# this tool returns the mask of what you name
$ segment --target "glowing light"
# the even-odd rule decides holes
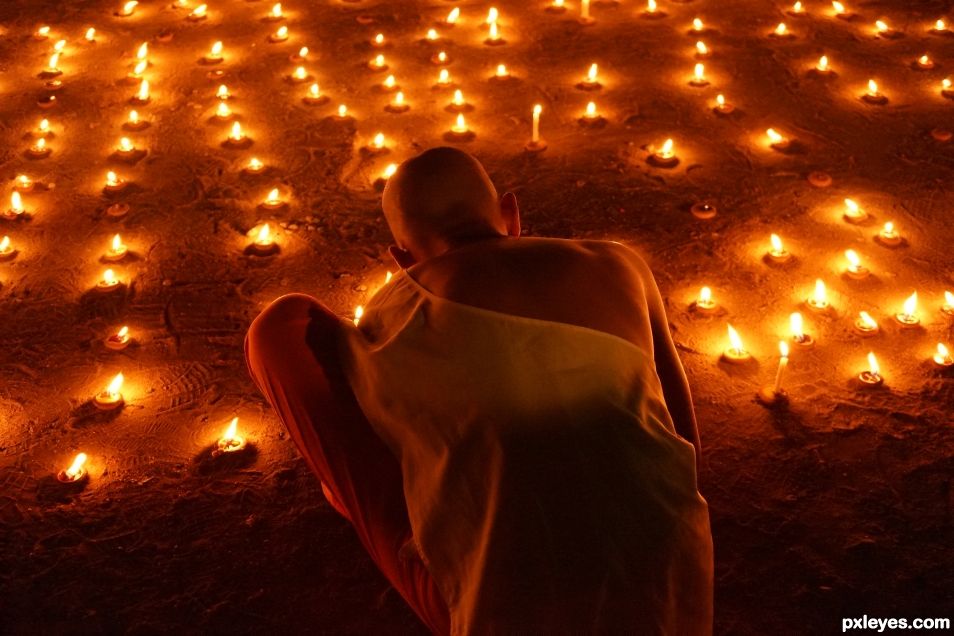
[[[777,25],[773,33],[779,37],[783,37],[789,34],[787,27],[783,21]]]
[[[455,7],[448,14],[445,20],[445,22],[448,26],[452,26],[457,23],[460,15],[460,9]]]
[[[259,228],[254,241],[255,245],[262,247],[269,247],[273,245],[273,241],[271,237],[269,224],[266,223]]]
[[[148,102],[150,98],[149,89],[149,82],[146,80],[142,80],[141,82],[135,98],[139,103],[144,103]]]
[[[833,1],[832,4],[833,9],[836,15],[843,15],[847,13],[847,11],[845,7],[842,3],[837,1]]]
[[[861,264],[860,256],[853,250],[850,249],[845,251],[844,256],[849,263],[847,270],[849,274],[862,275],[866,274],[867,270]]]
[[[44,40],[48,38],[52,27],[46,26],[40,26],[34,33],[34,38],[40,40]]]
[[[458,107],[462,107],[466,105],[461,89],[456,89],[453,96],[452,100],[452,104]]]
[[[246,165],[245,170],[251,173],[256,173],[260,172],[265,168],[264,163],[257,158],[253,156]]]
[[[60,56],[60,53],[56,52],[51,55],[48,61],[47,67],[44,69],[44,73],[48,75],[57,74],[61,72],[58,68],[58,64]]]
[[[216,94],[216,97],[221,100],[225,100],[230,99],[231,95],[226,85],[223,84],[218,87]]]
[[[692,30],[696,32],[700,32],[704,30],[704,26],[703,21],[699,18],[694,18],[692,22]]]
[[[232,124],[228,138],[230,140],[233,142],[241,142],[245,140],[246,136],[242,129],[241,124],[237,121]]]
[[[498,20],[499,14],[498,10],[494,7],[490,7],[486,18],[485,23],[489,25],[494,23]]]
[[[292,79],[296,81],[304,81],[308,79],[309,75],[306,69],[302,66],[297,66],[292,75]]]
[[[50,133],[50,128],[48,119],[44,118],[39,122],[36,130],[36,134],[42,136],[46,135]]]
[[[47,146],[45,137],[39,137],[34,144],[29,147],[28,154],[31,156],[38,158],[47,157],[51,151]]]
[[[813,309],[820,311],[828,309],[829,305],[829,301],[827,299],[827,291],[824,282],[820,279],[816,279],[814,289],[812,294],[807,301],[808,306]]]
[[[118,260],[124,257],[128,251],[128,247],[123,242],[120,235],[117,232],[112,239],[110,245],[105,255],[107,260]]]
[[[147,59],[148,53],[148,42],[144,42],[137,48],[136,56],[137,60],[142,61]]]
[[[937,19],[933,26],[932,31],[939,33],[943,33],[948,30],[944,20],[942,19]]]
[[[650,14],[655,13],[658,9],[656,0],[647,0],[647,6],[645,11]]]
[[[815,68],[820,72],[826,73],[830,71],[829,59],[825,54],[819,58]]]
[[[505,64],[498,64],[496,68],[495,75],[498,78],[504,78],[509,77],[510,74]]]
[[[112,171],[108,171],[106,178],[106,184],[107,188],[115,188],[121,185],[124,182]]]
[[[386,90],[392,90],[397,87],[395,79],[393,75],[388,75],[386,79],[382,83],[383,88]]]
[[[917,59],[917,67],[925,69],[929,69],[934,67],[934,63],[926,53]]]
[[[427,32],[425,37],[427,40],[434,41],[439,39],[439,35],[436,29],[431,28]]]
[[[272,6],[269,14],[269,18],[274,20],[278,20],[283,18],[282,6],[281,3],[277,3]]]
[[[884,381],[880,374],[881,370],[877,360],[873,352],[867,353],[868,370],[863,372],[859,375],[859,379],[863,382],[870,385],[879,385]]]
[[[492,22],[489,27],[489,31],[487,41],[490,43],[496,43],[501,41],[501,38],[497,22]]]
[[[337,114],[339,118],[344,118],[348,116],[348,110],[346,105],[342,104],[340,105],[339,105],[337,110]]]
[[[938,365],[942,367],[949,367],[954,365],[954,361],[946,345],[942,343],[937,343],[936,351],[932,359]]]
[[[700,57],[706,57],[709,55],[709,51],[705,43],[701,41],[697,41],[695,46],[696,50],[696,55]]]
[[[444,64],[448,63],[448,54],[444,51],[440,51],[434,58],[437,64]]]
[[[877,20],[875,23],[876,29],[879,34],[888,34],[892,32],[892,30],[886,22],[882,20]]]
[[[122,373],[118,373],[107,386],[101,395],[103,395],[111,400],[122,400],[121,390],[124,382],[124,377]]]
[[[599,85],[598,74],[598,64],[592,63],[589,68],[587,72],[586,76],[584,80],[584,84],[594,86]]]
[[[269,40],[274,43],[284,42],[288,39],[289,35],[289,30],[287,26],[283,25],[278,28],[273,34],[269,36]]]
[[[398,166],[394,162],[386,166],[382,173],[382,178],[386,180],[390,178],[396,171]],[[391,279],[389,275],[386,282]]]
[[[355,307],[353,322],[356,327],[359,323],[364,313],[364,309],[362,305],[359,305]]]
[[[944,304],[942,307],[942,311],[950,316],[954,316],[954,293],[945,290],[944,295]]]
[[[246,445],[246,440],[237,433],[238,417],[234,417],[230,422],[221,438],[218,439],[216,444],[218,452],[234,452],[243,449]]]
[[[797,312],[790,314],[790,328],[793,340],[802,344],[807,338],[807,337],[804,331],[804,323],[802,315]]]
[[[397,110],[405,108],[406,104],[404,94],[402,91],[398,91],[395,95],[394,98],[390,104],[390,108]]]
[[[207,10],[208,8],[206,4],[201,4],[196,7],[189,15],[188,17],[193,20],[201,20],[207,18]]]
[[[133,15],[138,4],[137,0],[130,0],[125,2],[117,12],[117,15],[123,17],[128,17]]]
[[[783,135],[772,128],[766,129],[766,136],[768,137],[770,146],[776,149],[781,150],[788,148],[790,144],[790,140]]]
[[[705,77],[705,69],[704,64],[700,63],[696,63],[694,67],[693,79],[689,82],[693,85],[698,86],[703,86],[708,84],[708,81]]]
[[[532,112],[532,132],[531,143],[536,144],[540,144],[540,134],[539,130],[540,126],[540,116],[542,112],[542,105],[538,104],[535,104]]]
[[[11,195],[11,200],[10,207],[7,214],[9,216],[18,216],[24,213],[25,209],[22,203],[22,199],[20,193],[14,190]]]
[[[383,133],[379,132],[374,136],[372,140],[371,147],[376,150],[380,150],[386,148],[386,142],[385,137]]]
[[[226,102],[220,101],[218,104],[215,115],[218,118],[223,119],[227,119],[232,116],[232,112]]]
[[[274,188],[270,190],[263,203],[264,206],[273,208],[282,206],[282,202],[278,188]],[[267,228],[267,224],[265,227]]]
[[[0,240],[0,260],[7,260],[13,256],[14,252],[9,236],[4,235]]]
[[[205,56],[205,60],[209,62],[217,62],[223,60],[223,51],[224,47],[222,41],[216,41],[211,45],[210,50]]]
[[[463,113],[458,113],[454,124],[451,129],[454,133],[462,134],[467,133],[469,129],[468,129]]]
[[[695,301],[695,307],[700,310],[707,311],[715,310],[716,304],[713,298],[711,289],[707,286],[703,286],[700,290],[696,300]]]
[[[662,158],[666,159],[674,157],[674,141],[670,138],[665,140],[665,141],[661,147],[656,153],[658,155]]]
[[[135,66],[133,70],[130,74],[130,78],[139,79],[145,71],[148,65],[148,62],[144,60],[138,62]]]
[[[306,60],[310,52],[308,46],[302,46],[299,50],[297,54],[297,58],[302,61]]]
[[[793,4],[791,11],[791,13],[798,14],[800,14],[804,12],[804,8],[802,4],[802,2],[798,1]]]
[[[34,183],[32,179],[29,176],[21,174],[16,177],[14,186],[17,190],[24,191],[28,191],[32,190]]]
[[[870,314],[864,311],[860,311],[858,318],[856,321],[856,326],[862,331],[866,331],[871,332],[876,331],[880,328],[877,323]]]
[[[94,42],[96,38],[96,29],[90,26],[85,33],[84,38],[87,42]]]
[[[437,84],[441,86],[446,86],[451,84],[451,81],[448,69],[441,69],[438,77]]]
[[[737,331],[729,324],[727,327],[727,332],[730,345],[723,353],[724,358],[730,361],[742,361],[751,357],[746,349]]]
[[[75,482],[85,477],[86,473],[84,466],[88,458],[86,454],[81,452],[75,456],[71,465],[62,472],[63,477],[62,481]]]
[[[901,242],[901,237],[895,228],[894,223],[889,221],[885,223],[883,227],[880,231],[877,238],[883,244],[889,246],[895,246]]]
[[[919,319],[917,315],[917,307],[918,297],[916,291],[904,301],[902,311],[895,316],[899,323],[908,326],[913,326],[919,324]]]
[[[370,68],[377,70],[383,70],[387,68],[387,65],[383,54],[379,54],[374,58],[369,63]]]
[[[597,109],[595,102],[591,101],[587,103],[583,117],[590,120],[598,119],[600,116]]]
[[[867,83],[867,95],[873,97],[879,97],[880,95],[878,85],[876,81],[870,78]]]
[[[858,205],[854,200],[847,198],[844,199],[845,208],[844,215],[848,220],[857,221],[864,220],[867,216],[867,212]]]

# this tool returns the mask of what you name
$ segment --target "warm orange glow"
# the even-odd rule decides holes
[[[442,50],[437,54],[436,59],[437,63],[442,64],[446,64],[448,60],[448,57],[446,52]]]
[[[777,36],[784,36],[788,34],[787,26],[786,26],[784,22],[778,24],[774,31]]]
[[[867,95],[872,97],[876,97],[880,96],[878,85],[876,81],[872,79],[869,79],[867,85]]]
[[[818,63],[816,65],[816,70],[823,72],[827,72],[830,70],[829,63],[829,59],[826,55],[822,55],[819,59]]]
[[[300,81],[304,81],[308,78],[308,74],[306,70],[303,66],[298,66],[295,70],[292,75],[293,79]]]
[[[704,73],[705,68],[703,63],[697,63],[694,67],[694,82],[699,83],[705,83],[706,81]]]
[[[371,68],[380,69],[386,68],[386,63],[385,58],[383,54],[378,54],[370,63]]]
[[[668,137],[665,141],[659,150],[657,150],[655,154],[664,159],[668,159],[674,157],[674,143],[672,139]]]
[[[771,252],[775,255],[780,255],[785,252],[782,241],[778,234],[770,234]]]
[[[405,106],[405,102],[404,93],[399,90],[395,95],[391,103],[392,107],[401,108]]]
[[[396,88],[396,83],[395,79],[393,75],[388,75],[382,83],[384,88],[390,90]]]
[[[486,18],[485,23],[489,25],[497,21],[499,16],[499,11],[494,7],[490,7]]]
[[[70,481],[75,481],[85,474],[84,464],[86,463],[88,456],[84,453],[78,453],[69,467],[63,471],[65,475]]]
[[[497,22],[492,22],[489,26],[488,40],[492,42],[499,41],[501,38]]]
[[[458,21],[460,14],[460,9],[455,7],[448,14],[445,20],[446,24],[453,26]]]
[[[937,19],[932,29],[937,32],[944,32],[948,29],[943,19]]]
[[[798,1],[794,3],[790,12],[798,14],[803,12],[804,10],[802,3],[802,2]]]
[[[237,121],[233,123],[230,131],[229,138],[230,139],[237,142],[245,139],[246,138],[245,134],[242,130],[240,123]]]
[[[438,76],[437,85],[449,85],[451,82],[449,72],[447,69],[441,69]]]
[[[883,34],[889,32],[890,28],[887,23],[882,20],[877,20],[875,23],[876,29],[879,33]]]
[[[33,181],[29,176],[21,174],[16,177],[15,182],[15,187],[21,190],[27,190],[32,189],[33,185]]]
[[[385,146],[385,137],[383,133],[379,132],[374,137],[371,144],[372,148],[377,149],[383,149]]]
[[[218,87],[216,94],[216,98],[223,100],[229,99],[231,96],[229,91],[226,85],[223,84]]]
[[[231,117],[232,112],[226,102],[220,101],[218,104],[215,115],[217,117],[225,119]]]
[[[373,39],[373,44],[376,46],[383,46],[385,43],[385,38],[383,33],[377,33]]]
[[[337,113],[338,117],[343,118],[347,116],[348,114],[348,110],[346,105],[342,104],[338,106]]]
[[[355,326],[359,325],[360,319],[363,317],[364,311],[363,305],[359,305],[355,308],[353,321]]]
[[[454,133],[464,133],[468,132],[468,129],[463,113],[458,113],[455,123],[451,129]]]
[[[918,58],[918,64],[922,66],[926,66],[930,64],[933,64],[930,59],[928,55],[925,54]]]
[[[12,254],[13,250],[11,246],[11,241],[9,236],[4,235],[0,240],[0,255],[7,255]]]
[[[824,282],[820,279],[816,279],[812,296],[809,299],[809,305],[817,309],[824,309],[828,307],[829,303],[827,299],[827,291]]]
[[[766,129],[766,134],[769,139],[770,144],[781,144],[785,142],[786,138],[781,134],[776,131],[772,128]]]
[[[136,95],[137,100],[141,102],[145,102],[149,100],[149,82],[146,80],[142,80]]]
[[[872,376],[880,376],[880,367],[874,353],[870,351],[867,356],[869,371]]]
[[[200,4],[190,14],[191,19],[202,19],[206,17],[208,8],[206,4]]]
[[[509,76],[509,72],[505,64],[498,64],[496,68],[495,75],[500,78],[507,77]]]
[[[138,0],[129,0],[124,3],[117,13],[119,15],[125,17],[132,16],[138,4]]]
[[[950,291],[944,291],[944,307],[946,311],[954,312],[954,294]]]
[[[59,72],[58,65],[60,53],[53,53],[50,57],[47,65],[46,72]]]
[[[734,355],[739,356],[747,355],[744,345],[738,333],[731,325],[727,325],[727,330],[730,346],[727,352]]]
[[[259,172],[264,168],[264,164],[256,157],[252,157],[249,161],[246,166],[246,170],[250,172]]]
[[[114,171],[108,171],[106,177],[106,185],[112,187],[118,186],[121,181],[118,177]]]
[[[238,417],[234,417],[230,422],[225,431],[222,437],[218,439],[216,445],[219,451],[226,452],[238,451],[244,448],[246,444],[245,439],[237,433]]]
[[[699,18],[694,18],[692,24],[692,31],[700,32],[704,30],[704,26],[703,21]]]
[[[914,319],[916,317],[918,297],[916,291],[904,301],[903,306],[903,314],[901,315],[908,316]]]
[[[647,0],[647,5],[646,12],[649,13],[655,13],[657,10],[657,4],[656,0]]]
[[[121,389],[124,381],[124,377],[122,373],[118,373],[112,380],[103,392],[110,398],[115,399],[121,397]]]
[[[857,220],[865,218],[867,214],[854,200],[847,198],[844,199],[845,209],[844,215],[849,218]]]
[[[586,77],[584,81],[588,84],[594,84],[598,83],[598,64],[592,63],[587,72]]]
[[[90,26],[84,34],[84,39],[88,42],[94,42],[96,34],[96,29]]]
[[[710,308],[714,307],[715,303],[712,298],[712,290],[707,286],[703,286],[700,290],[696,303],[697,306],[703,308]]]
[[[704,42],[700,41],[697,41],[695,46],[696,48],[696,54],[700,56],[706,56],[710,53]]]
[[[120,234],[116,233],[111,242],[110,251],[116,253],[124,252],[128,249],[122,241]]]
[[[436,29],[431,28],[426,32],[425,39],[433,41],[439,39],[439,35]]]
[[[281,204],[281,200],[279,190],[278,188],[273,188],[268,194],[264,202],[266,206],[277,206]]]
[[[11,195],[11,200],[10,211],[15,214],[22,214],[24,210],[20,193],[14,190]]]
[[[803,317],[800,313],[795,312],[790,315],[790,327],[793,338],[797,341],[803,341],[805,338]]]
[[[846,8],[842,3],[837,1],[833,1],[832,6],[836,14],[842,15],[846,13]]]
[[[135,151],[135,146],[128,137],[122,137],[119,142],[118,149],[121,153],[131,153]]]
[[[256,235],[255,244],[262,246],[270,246],[273,242],[271,237],[269,224],[266,223],[260,227]]]
[[[222,438],[224,441],[229,442],[235,438],[237,433],[237,429],[238,417],[234,417],[231,421],[224,434]]]
[[[209,54],[207,55],[207,59],[214,60],[222,58],[223,52],[224,47],[222,41],[216,41],[211,45]]]
[[[872,318],[870,314],[864,311],[860,311],[859,316],[857,321],[860,327],[864,329],[869,331],[878,329],[878,325],[876,321]]]
[[[846,250],[844,254],[849,263],[848,270],[850,271],[857,272],[861,270],[860,262],[860,258],[854,250]]]
[[[306,60],[310,52],[308,46],[302,46],[297,53],[297,57],[302,60]]]
[[[390,270],[386,272],[385,280],[385,284],[388,284],[391,280],[393,276],[393,274]]]
[[[308,97],[312,99],[317,99],[321,97],[320,88],[316,82],[310,85],[308,92]]]
[[[387,165],[382,174],[383,179],[387,180],[396,172],[398,165],[393,163]]]
[[[599,116],[595,102],[592,101],[588,102],[584,113],[584,117],[588,119],[595,119],[599,117]]]
[[[281,19],[283,16],[282,7],[281,3],[275,3],[272,7],[269,16],[272,19]]]
[[[42,40],[48,38],[50,33],[51,27],[47,26],[40,26],[34,33],[34,38]]]
[[[951,355],[947,346],[942,343],[937,343],[936,351],[933,357],[934,362],[939,365],[945,367],[950,366],[954,363],[954,359]]]

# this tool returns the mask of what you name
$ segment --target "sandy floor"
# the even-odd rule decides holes
[[[518,193],[529,234],[621,240],[642,251],[655,269],[694,391],[705,450],[701,489],[710,502],[716,548],[716,632],[746,634],[835,632],[847,616],[952,616],[953,381],[929,362],[937,342],[952,343],[952,323],[939,311],[945,289],[954,291],[953,142],[935,140],[930,131],[954,125],[954,101],[940,96],[941,79],[954,72],[954,39],[927,32],[939,16],[954,22],[951,2],[870,2],[851,20],[836,19],[827,3],[806,1],[810,15],[792,18],[765,1],[659,3],[667,17],[646,20],[636,2],[593,4],[596,24],[583,28],[572,16],[544,13],[545,2],[498,2],[506,46],[484,46],[486,2],[287,2],[285,22],[263,22],[271,3],[211,0],[206,21],[190,22],[167,2],[144,1],[130,19],[112,16],[121,3],[44,1],[0,5],[0,209],[6,209],[17,174],[28,174],[39,185],[22,197],[31,219],[0,222],[19,254],[0,266],[0,629],[13,633],[205,631],[411,633],[423,631],[332,509],[245,373],[241,345],[249,321],[281,293],[305,290],[347,315],[384,281],[388,236],[373,183],[387,164],[439,143],[455,117],[445,110],[452,91],[431,89],[439,71],[429,57],[442,48],[453,58],[448,70],[474,108],[466,117],[477,137],[464,145],[485,162],[499,188]],[[772,381],[791,311],[802,311],[817,345],[793,352],[785,384],[792,401],[788,411],[770,411],[754,402],[756,390]],[[234,415],[258,453],[236,467],[209,471],[201,458]],[[141,42],[149,42],[151,103],[136,108],[152,125],[139,133],[121,130],[137,85],[125,80]],[[231,124],[210,122],[220,82],[234,93],[229,104],[254,142],[247,150],[221,147]],[[305,44],[312,50],[305,66],[331,100],[322,106],[301,103],[307,84],[291,84],[289,55]],[[67,39],[56,106],[41,111],[36,99],[50,93],[37,76],[58,38]],[[91,291],[107,265],[99,260],[117,231],[132,253],[113,267],[125,286],[110,295]],[[79,450],[88,453],[91,479],[81,494],[57,488],[53,477]],[[246,256],[247,232],[263,221],[276,231],[281,254],[264,258]],[[123,411],[101,414],[89,401],[121,370],[126,378]],[[741,367],[720,362],[730,321],[756,360]],[[40,117],[51,120],[50,157],[34,161],[23,156]],[[412,108],[402,115],[383,111],[390,97],[374,86],[392,72]],[[669,171],[646,164],[647,149],[673,137],[680,164]],[[544,154],[526,155],[531,105],[543,103]],[[464,17],[440,45],[418,40],[455,5]],[[834,312],[819,317],[803,307],[817,277],[826,281]],[[855,380],[870,350],[878,355],[886,383],[865,391]],[[763,263],[771,232],[780,234],[795,260],[785,268]],[[904,331],[891,318],[916,289],[922,326]],[[702,285],[710,285],[723,313],[699,318],[688,307]],[[364,64],[376,53],[367,42],[377,31],[386,34],[388,73],[373,73]],[[710,47],[707,87],[689,87],[699,39]],[[842,275],[845,249],[856,249],[873,275],[861,282]],[[872,240],[885,220],[895,222],[906,244],[891,250]],[[882,324],[882,334],[863,340],[851,328],[862,309]],[[858,200],[873,218],[857,226],[841,219],[845,196]],[[147,153],[134,163],[110,154],[125,134]],[[107,350],[102,340],[127,324],[134,343],[121,353]],[[588,93],[575,88],[591,62],[599,62],[602,89]],[[591,98],[606,118],[605,127],[583,127],[576,121]],[[196,63],[216,39],[224,41],[226,61],[217,68]],[[772,150],[764,137],[769,126],[796,140],[789,153]],[[101,191],[107,169],[131,182],[124,192],[107,198]],[[384,157],[360,152],[378,130],[393,144]],[[871,77],[890,101],[879,107],[859,100]],[[697,220],[688,209],[704,199],[719,207],[715,219]],[[825,53],[838,75],[824,78],[806,72]],[[277,186],[288,205],[270,212],[257,206]],[[239,169],[254,155],[269,166],[262,175],[243,175]],[[711,112],[718,92],[737,107],[729,118]],[[878,39],[872,23],[880,17],[904,35]],[[500,83],[487,80],[498,63],[506,63],[517,78]],[[832,175],[831,187],[814,187],[805,177],[816,169]],[[113,220],[104,210],[114,201],[130,204],[128,216]],[[287,43],[266,42],[281,23],[291,30]],[[938,63],[932,71],[911,68],[925,52]],[[766,37],[784,19],[794,38]],[[702,35],[686,34],[697,15],[710,29]],[[338,103],[348,104],[354,119],[331,118]],[[43,23],[53,27],[47,42],[30,36]],[[88,26],[98,28],[97,44],[81,41]]]

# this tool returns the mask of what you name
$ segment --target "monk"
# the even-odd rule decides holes
[[[386,184],[382,207],[395,241],[390,252],[400,271],[372,297],[359,324],[340,318],[311,296],[293,294],[277,299],[252,323],[246,342],[248,369],[320,481],[328,501],[351,522],[372,560],[434,634],[711,634],[713,559],[707,505],[697,489],[696,469],[700,448],[688,384],[669,331],[663,303],[649,268],[637,254],[617,242],[520,237],[520,215],[515,194],[498,195],[483,167],[472,156],[451,148],[433,148],[403,163]]]

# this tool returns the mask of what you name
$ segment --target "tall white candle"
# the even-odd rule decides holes
[[[787,343],[783,341],[778,343],[781,356],[775,380],[773,391],[777,394],[781,392],[781,386],[783,375],[788,363],[789,358],[788,357],[789,351]]]
[[[533,108],[532,135],[531,142],[535,144],[540,142],[539,128],[540,116],[543,107],[539,104],[535,104]]]

